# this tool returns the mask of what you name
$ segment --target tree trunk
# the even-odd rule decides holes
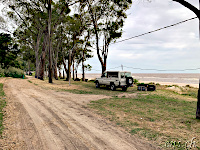
[[[38,78],[39,74],[39,67],[40,63],[39,58],[39,46],[41,38],[40,30],[37,36],[37,40],[35,46],[34,47],[36,62],[36,67],[35,78]]]
[[[59,77],[61,80],[61,72],[59,67]]]
[[[73,61],[73,81],[75,79],[75,75],[74,64],[74,59]]]
[[[105,64],[103,65],[102,66],[102,75],[106,70],[106,64]]]
[[[85,69],[84,64],[84,55],[85,51],[83,49],[83,53],[82,64],[82,81],[85,81],[85,72],[84,67]]]
[[[57,81],[58,79],[57,70],[57,66],[54,65],[54,77]]]
[[[39,63],[38,52],[35,51],[36,64],[35,65],[36,68],[35,73],[35,78],[38,78],[39,70]]]
[[[196,115],[196,119],[200,119],[200,79],[199,81],[199,88],[198,93],[197,106]]]
[[[48,41],[49,55],[49,83],[53,83],[52,78],[53,74],[52,69],[52,61],[51,46],[51,23],[52,13],[51,6],[52,0],[49,0],[48,3],[48,14],[49,18],[48,23]]]
[[[40,74],[40,79],[43,80],[44,80],[44,76],[45,64],[45,57],[46,59],[45,55],[46,57],[45,47],[43,47],[42,56],[41,57],[41,61]]]
[[[68,77],[68,70],[66,64],[64,60],[64,56],[63,59],[63,63],[65,71]],[[63,80],[65,78],[64,74],[64,70],[63,73]],[[66,80],[67,80],[67,79],[66,78]]]
[[[104,65],[102,57],[100,55],[99,42],[99,38],[97,28],[97,22],[95,21],[95,17],[90,4],[88,1],[89,10],[92,20],[93,26],[94,28],[96,41],[97,55],[102,67],[102,75],[105,70],[103,70],[104,66],[103,68]]]
[[[71,77],[71,50],[69,50],[69,55],[68,62],[68,66],[67,79],[65,80],[70,81]]]
[[[44,75],[45,67],[46,53],[46,49],[47,51],[46,46],[46,42],[44,39],[43,45],[41,59],[41,63],[40,67],[41,65],[40,70],[40,79],[43,80],[44,80]],[[47,38],[47,34],[45,34],[46,37],[44,38]]]
[[[30,75],[30,66],[31,62],[32,61],[28,60],[28,75]]]
[[[63,72],[63,79],[65,79],[64,69]]]
[[[54,59],[53,59],[54,61],[53,61],[53,66],[54,66],[54,77],[56,80],[58,80],[58,75],[57,75],[57,60],[58,60],[58,51],[56,52],[56,57],[53,55],[54,57],[53,57]],[[54,53],[53,54],[54,54]]]

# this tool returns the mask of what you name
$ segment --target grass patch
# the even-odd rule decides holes
[[[3,85],[4,84],[0,83],[0,138],[2,136],[3,128],[3,109],[6,105],[6,101],[4,97],[5,95],[3,89]]]
[[[52,89],[59,91],[65,91],[76,94],[86,94],[99,95],[116,96],[125,92],[120,88],[116,88],[118,89],[115,91],[111,91],[111,90],[106,88],[105,86],[101,86],[100,88],[96,88],[94,81],[90,81],[86,82],[82,81],[75,81],[71,80],[71,86],[69,86],[69,82],[62,79],[58,79],[60,80],[53,80],[53,84],[50,84],[52,85],[51,88]],[[49,85],[48,80],[48,79],[43,80],[45,81],[34,80],[30,80],[27,82],[33,82],[35,86],[36,85],[43,87],[41,88],[46,88],[44,84],[44,83]],[[128,88],[128,90],[124,93],[133,93],[137,91],[137,87],[135,85],[134,87]],[[46,87],[49,88],[49,87],[50,86]],[[60,87],[62,88],[57,88]],[[41,83],[42,81],[43,83]]]
[[[93,101],[88,105],[92,108],[98,113],[113,121],[118,125],[123,127],[132,134],[137,134],[137,135],[152,141],[154,141],[159,145],[164,146],[165,141],[171,140],[182,141],[187,141],[192,139],[192,137],[196,137],[198,139],[198,143],[200,143],[200,121],[195,119],[196,105],[196,101],[186,101],[182,99],[175,98],[173,97],[160,95],[159,93],[153,92],[145,95],[139,94],[134,98],[123,98],[114,97],[110,99],[105,99],[97,101]]]
[[[32,83],[32,81],[28,80],[29,83]]]

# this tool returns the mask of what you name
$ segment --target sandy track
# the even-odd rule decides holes
[[[6,111],[6,115],[5,126],[6,128],[4,136],[5,140],[1,145],[2,149],[25,149],[36,150],[40,149],[45,150],[62,150],[67,149],[72,150],[76,149],[80,150],[93,149],[123,150],[146,149],[156,149],[151,145],[127,133],[120,128],[115,126],[104,118],[100,117],[89,109],[87,108],[87,104],[92,100],[96,100],[106,98],[105,96],[72,94],[67,92],[58,92],[51,90],[46,90],[32,84],[26,80],[16,79],[9,79],[4,82],[4,90],[7,96],[8,104]]]

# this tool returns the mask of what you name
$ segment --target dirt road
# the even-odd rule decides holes
[[[38,149],[47,150],[62,150],[67,149],[72,150],[76,149],[80,150],[93,149],[124,150],[147,149],[156,149],[152,145],[131,135],[107,120],[99,116],[86,107],[91,100],[96,100],[106,98],[105,96],[93,95],[73,94],[66,92],[58,92],[51,90],[47,90],[34,85],[27,80],[17,79],[6,79],[4,82],[4,90],[6,94],[8,106],[6,108],[5,128],[4,139],[0,141],[1,142],[0,149],[20,149],[40,150]]]

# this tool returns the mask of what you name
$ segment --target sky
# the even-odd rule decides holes
[[[130,71],[133,73],[200,73],[200,51],[199,28],[199,23],[198,18],[190,21],[156,32],[136,38],[122,42],[111,44],[109,47],[109,52],[107,62],[107,71],[112,70],[122,70]],[[194,13],[188,9],[178,3],[171,0],[152,0],[149,2],[146,0],[133,0],[131,8],[126,12],[128,16],[124,24],[122,37],[116,41],[119,41],[142,34],[151,31],[167,26],[177,23],[190,18],[196,17]],[[101,65],[98,59],[95,48],[93,51],[93,55],[95,56],[84,63],[92,65],[92,70],[85,73],[101,73]],[[192,4],[198,8],[199,8],[199,0],[187,0]],[[81,73],[81,65],[78,71],[78,73]],[[4,6],[0,4],[0,9]],[[179,71],[184,70],[186,71]]]
[[[122,42],[117,43],[109,45],[109,52],[107,62],[107,70],[122,70],[123,65],[123,70],[130,71],[133,73],[200,73],[200,51],[199,28],[199,23],[198,19],[195,19],[176,26],[146,35],[136,38]],[[120,41],[132,37],[151,31],[170,25],[177,23],[190,18],[196,17],[195,14],[188,9],[178,3],[171,0],[153,0],[150,2],[143,0],[134,0],[132,6],[127,12],[128,17],[125,21],[125,24],[123,28],[123,34],[121,38],[116,41]],[[92,65],[92,70],[86,73],[101,73],[101,66],[96,53],[96,50],[93,50],[94,57],[86,61],[86,63]],[[198,0],[191,0],[187,2],[189,2],[198,8],[199,8]],[[186,70],[188,69],[195,69],[193,70]],[[167,71],[160,71],[165,70]],[[179,71],[184,70],[186,71]]]

